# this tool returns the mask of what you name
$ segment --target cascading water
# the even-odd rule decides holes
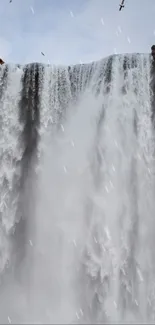
[[[0,183],[0,212],[1,218],[0,235],[0,263],[1,279],[0,302],[0,323],[74,323],[155,322],[155,288],[154,219],[155,207],[154,202],[155,188],[154,163],[155,141],[154,132],[155,88],[154,67],[149,55],[116,55],[95,63],[70,67],[54,67],[35,64],[24,66],[3,66],[0,71],[0,154],[1,160]]]

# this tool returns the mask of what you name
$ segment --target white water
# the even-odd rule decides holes
[[[137,57],[137,67],[128,71],[124,80],[123,57],[116,56],[113,62],[110,92],[106,93],[106,85],[104,79],[106,75],[102,76],[101,91],[100,95],[96,98],[92,90],[98,81],[101,68],[106,67],[106,61],[97,64],[91,84],[76,104],[70,103],[71,93],[67,71],[65,77],[66,96],[62,97],[66,102],[67,112],[67,118],[58,132],[52,130],[53,122],[57,122],[57,113],[60,108],[54,86],[58,78],[51,68],[46,68],[41,100],[40,160],[37,172],[38,177],[35,190],[36,208],[34,213],[29,220],[29,228],[27,242],[29,246],[26,259],[22,262],[24,278],[22,282],[12,275],[2,287],[0,314],[0,322],[33,323],[75,323],[150,322],[155,320],[154,310],[155,306],[154,296],[155,280],[154,272],[155,262],[154,249],[155,227],[154,214],[154,186],[155,182],[153,170],[154,139],[151,121],[150,74],[150,63],[149,58],[142,56]],[[20,87],[20,72],[17,79],[18,88],[14,95],[12,87],[7,94],[8,104],[5,108],[6,117],[12,107],[10,97],[16,98]],[[10,142],[17,147],[18,143],[11,141],[0,144],[4,151],[8,153]],[[5,244],[5,249],[7,256],[11,256],[11,251],[6,245],[6,238],[4,234]],[[105,112],[103,120],[99,127],[99,120],[103,107]],[[7,167],[7,173],[13,174],[13,167]],[[9,131],[13,127],[14,119],[10,119]],[[137,137],[134,131],[134,121],[136,117]],[[13,215],[9,212],[7,219],[13,221]],[[122,86],[126,86],[126,93],[122,93]],[[13,117],[16,112],[16,103],[15,101]],[[49,99],[52,92],[52,100],[49,106]],[[13,72],[8,75],[13,79]],[[17,152],[13,149],[12,156]],[[50,79],[52,83],[49,88]]]

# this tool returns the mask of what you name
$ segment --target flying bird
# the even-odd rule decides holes
[[[122,11],[120,10],[126,6],[124,4],[125,0],[122,0],[119,6],[120,6],[119,11]]]

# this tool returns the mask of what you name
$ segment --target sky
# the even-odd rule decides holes
[[[122,11],[118,11],[120,0],[12,0],[12,4],[7,0],[0,0],[0,20],[1,24],[0,35],[0,55],[5,62],[25,64],[31,62],[40,62],[63,65],[70,64],[95,61],[114,53],[149,52],[152,44],[155,43],[155,0],[125,0],[125,7]],[[43,52],[45,56],[40,53]]]

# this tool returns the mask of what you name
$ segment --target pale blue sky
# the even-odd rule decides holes
[[[88,62],[102,58],[115,52],[119,53],[136,52],[149,52],[151,44],[155,43],[155,0],[125,0],[126,5],[124,10],[118,11],[120,0],[12,0],[12,4],[7,0],[0,0],[0,21],[1,25],[0,34],[0,56],[7,62],[18,62],[23,63],[35,61],[44,62],[50,62],[56,64],[63,64],[84,62]],[[41,56],[41,51],[45,53],[45,57]]]

